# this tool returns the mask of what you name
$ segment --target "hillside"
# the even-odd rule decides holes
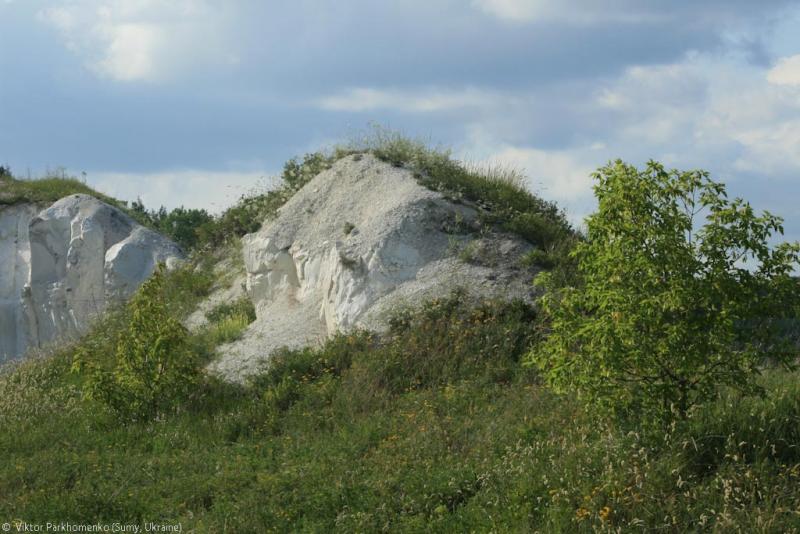
[[[238,382],[259,371],[273,350],[283,347],[299,348],[317,345],[331,335],[362,329],[383,332],[388,325],[387,318],[398,309],[429,300],[445,297],[458,288],[466,288],[474,301],[489,298],[524,300],[532,304],[535,293],[531,282],[537,270],[523,260],[536,246],[527,240],[486,223],[481,215],[489,212],[467,199],[454,202],[420,184],[411,170],[386,163],[371,154],[356,154],[342,157],[298,190],[259,231],[241,238],[246,277],[234,279],[224,291],[231,296],[244,293],[255,307],[256,319],[237,341],[218,348],[221,358],[212,365],[212,370]]]
[[[224,214],[200,226],[193,255],[183,268],[160,274],[127,306],[108,313],[82,341],[26,362],[0,377],[0,515],[29,521],[180,523],[185,532],[408,532],[743,531],[788,532],[800,530],[800,388],[795,372],[767,368],[758,382],[766,389],[763,397],[744,397],[730,388],[656,435],[588,408],[574,395],[553,393],[538,370],[526,364],[531,348],[539,346],[551,327],[530,299],[485,295],[478,300],[462,289],[422,297],[411,307],[393,307],[382,332],[353,328],[312,348],[279,349],[271,355],[270,365],[239,385],[202,372],[191,390],[172,393],[151,418],[102,401],[96,376],[127,377],[118,364],[142,311],[185,321],[195,313],[190,333],[174,327],[176,346],[199,367],[209,364],[228,344],[240,342],[261,315],[245,293],[225,293],[255,271],[241,255],[241,240],[275,239],[269,224],[284,221],[282,210],[301,202],[304,187],[348,158],[369,162],[373,158],[410,174],[418,183],[450,204],[472,206],[485,233],[463,234],[455,257],[468,266],[473,255],[461,252],[473,239],[503,235],[528,243],[518,262],[527,277],[547,268],[555,285],[575,279],[575,266],[566,254],[579,239],[556,206],[523,189],[513,175],[468,168],[440,152],[395,135],[288,162],[280,188],[243,200]]]

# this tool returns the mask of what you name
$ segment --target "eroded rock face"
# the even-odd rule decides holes
[[[418,184],[409,170],[389,166],[370,155],[346,157],[315,178],[287,202],[276,219],[242,240],[247,276],[247,292],[256,306],[257,318],[240,341],[219,348],[220,358],[210,369],[233,381],[241,381],[261,368],[271,352],[281,346],[296,347],[317,344],[335,332],[361,327],[381,330],[389,313],[399,306],[416,304],[423,300],[447,294],[457,287],[465,287],[473,293],[485,297],[532,298],[531,273],[519,268],[519,257],[532,246],[511,236],[494,234],[485,239],[476,234],[477,208],[452,202]],[[488,256],[464,261],[464,246]]]
[[[40,212],[35,206],[15,206],[0,210],[0,289],[0,359],[20,358],[30,347],[41,347],[57,340],[75,337],[84,331],[95,315],[103,311],[109,303],[129,296],[153,271],[159,262],[173,264],[183,256],[181,250],[168,239],[141,226],[121,211],[88,195],[73,195],[62,199]]]
[[[39,210],[35,205],[18,205],[0,209],[0,361],[24,353],[29,335],[30,320],[23,305],[23,293],[29,281],[30,249],[28,226]]]

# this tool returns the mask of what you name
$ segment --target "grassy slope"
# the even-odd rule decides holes
[[[185,528],[228,532],[300,531],[563,531],[616,526],[681,532],[694,529],[789,531],[800,526],[800,450],[800,390],[796,375],[776,373],[765,377],[769,394],[764,400],[725,397],[670,433],[666,442],[651,442],[581,411],[569,398],[559,398],[537,385],[535,376],[519,363],[530,336],[531,312],[520,306],[489,305],[467,312],[455,296],[397,324],[392,338],[379,345],[366,334],[337,338],[321,350],[282,354],[275,366],[247,389],[210,381],[182,411],[157,422],[122,425],[101,407],[81,400],[76,386],[81,378],[68,374],[69,352],[27,365],[0,381],[0,516],[32,520],[181,521]]]
[[[123,203],[96,191],[84,183],[76,179],[63,176],[52,176],[30,180],[24,180],[16,179],[4,174],[0,179],[0,205],[11,205],[21,203],[50,203],[72,194],[88,194],[117,207],[125,207]]]
[[[519,362],[530,343],[536,343],[536,314],[520,305],[488,304],[478,309],[466,309],[457,295],[414,314],[399,314],[391,337],[379,341],[365,333],[334,339],[322,349],[278,355],[275,365],[246,389],[209,380],[181,410],[154,422],[121,424],[101,406],[80,398],[81,376],[69,373],[74,347],[68,347],[47,359],[28,362],[0,379],[0,516],[36,521],[71,520],[181,521],[186,529],[217,532],[310,531],[564,531],[606,529],[789,531],[800,528],[800,394],[797,376],[775,371],[764,378],[769,393],[765,399],[741,399],[725,396],[655,442],[608,422],[539,386],[535,375]],[[450,194],[485,195],[494,213],[534,213],[519,223],[530,230],[556,214],[534,200],[521,210],[502,200],[513,183],[464,170],[464,176],[477,176],[474,186],[462,178],[443,189]],[[213,284],[212,257],[206,254],[200,269],[173,273],[165,298],[177,316],[185,315]],[[367,146],[388,161],[410,166],[424,180],[445,175],[450,164],[415,144],[396,139]],[[217,343],[234,337],[248,311],[218,312],[208,329],[192,337],[194,349],[206,357]],[[109,314],[82,343],[108,355],[126,319],[124,310]],[[244,228],[261,209],[274,210],[306,177],[263,201],[250,201],[227,222]],[[564,235],[562,225],[546,225],[547,235]]]

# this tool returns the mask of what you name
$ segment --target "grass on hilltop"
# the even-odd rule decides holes
[[[76,178],[67,176],[63,171],[56,172],[41,178],[31,179],[20,179],[13,177],[6,167],[0,167],[0,205],[11,205],[23,203],[51,203],[70,195],[77,194],[87,194],[117,207],[125,208],[126,204],[101,193]]]
[[[370,133],[360,138],[338,145],[327,151],[310,153],[301,158],[293,158],[286,163],[276,187],[268,191],[243,196],[239,202],[208,223],[197,227],[198,241],[197,248],[214,248],[229,239],[257,231],[265,221],[273,219],[284,204],[299,190],[320,173],[332,167],[339,159],[358,154],[371,153],[381,160],[394,166],[407,168],[422,186],[441,193],[453,202],[468,202],[478,208],[481,231],[499,230],[512,233],[534,244],[536,248],[527,260],[531,265],[558,269],[564,278],[569,276],[568,252],[579,237],[556,204],[542,199],[526,188],[524,176],[514,169],[495,166],[468,165],[453,158],[449,150],[429,147],[423,142],[390,130],[376,128]]]
[[[432,148],[422,141],[408,137],[398,132],[377,127],[371,133],[353,141],[338,150],[346,152],[370,152],[380,159],[395,166],[408,168],[413,171],[420,184],[432,190],[441,192],[454,201],[466,200],[477,204],[482,208],[481,215],[484,222],[516,234],[545,249],[554,246],[559,241],[573,237],[574,233],[562,210],[553,202],[547,201],[534,194],[525,187],[525,175],[512,168],[500,166],[472,165],[454,159],[450,151],[442,148]]]

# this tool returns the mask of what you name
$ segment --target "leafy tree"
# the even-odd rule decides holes
[[[587,219],[587,240],[578,243],[571,255],[576,262],[580,285],[556,289],[550,274],[543,275],[537,282],[554,289],[540,300],[552,328],[548,339],[531,353],[531,360],[543,371],[547,381],[558,391],[576,391],[584,400],[614,413],[637,413],[662,422],[686,415],[692,406],[714,396],[719,385],[730,385],[747,394],[760,392],[754,378],[768,359],[790,365],[796,354],[794,342],[778,333],[797,307],[798,283],[791,275],[799,260],[800,245],[784,243],[771,248],[773,234],[783,234],[782,219],[767,212],[759,215],[743,199],[728,200],[724,185],[710,180],[707,171],[667,171],[660,164],[650,161],[643,172],[618,160],[594,174],[599,209]]]
[[[105,403],[122,418],[139,420],[152,418],[175,406],[177,402],[186,399],[195,388],[200,377],[199,367],[187,344],[188,333],[181,323],[170,315],[164,303],[164,272],[160,269],[145,283],[127,305],[130,317],[127,329],[121,332],[116,343],[115,357],[110,370],[101,363],[103,355],[82,351],[76,356],[74,370],[88,370],[84,390],[86,396]]]
[[[167,213],[163,206],[158,213],[157,227],[161,232],[168,236],[181,246],[185,250],[192,250],[199,244],[199,235],[198,231],[202,226],[211,222],[213,218],[205,209],[188,209],[181,206]]]
[[[169,211],[163,206],[156,210],[148,210],[139,197],[137,200],[132,202],[130,207],[129,212],[137,222],[150,227],[165,235],[174,241],[186,251],[194,250],[200,243],[201,229],[213,222],[213,217],[204,209],[185,208],[182,206]]]

